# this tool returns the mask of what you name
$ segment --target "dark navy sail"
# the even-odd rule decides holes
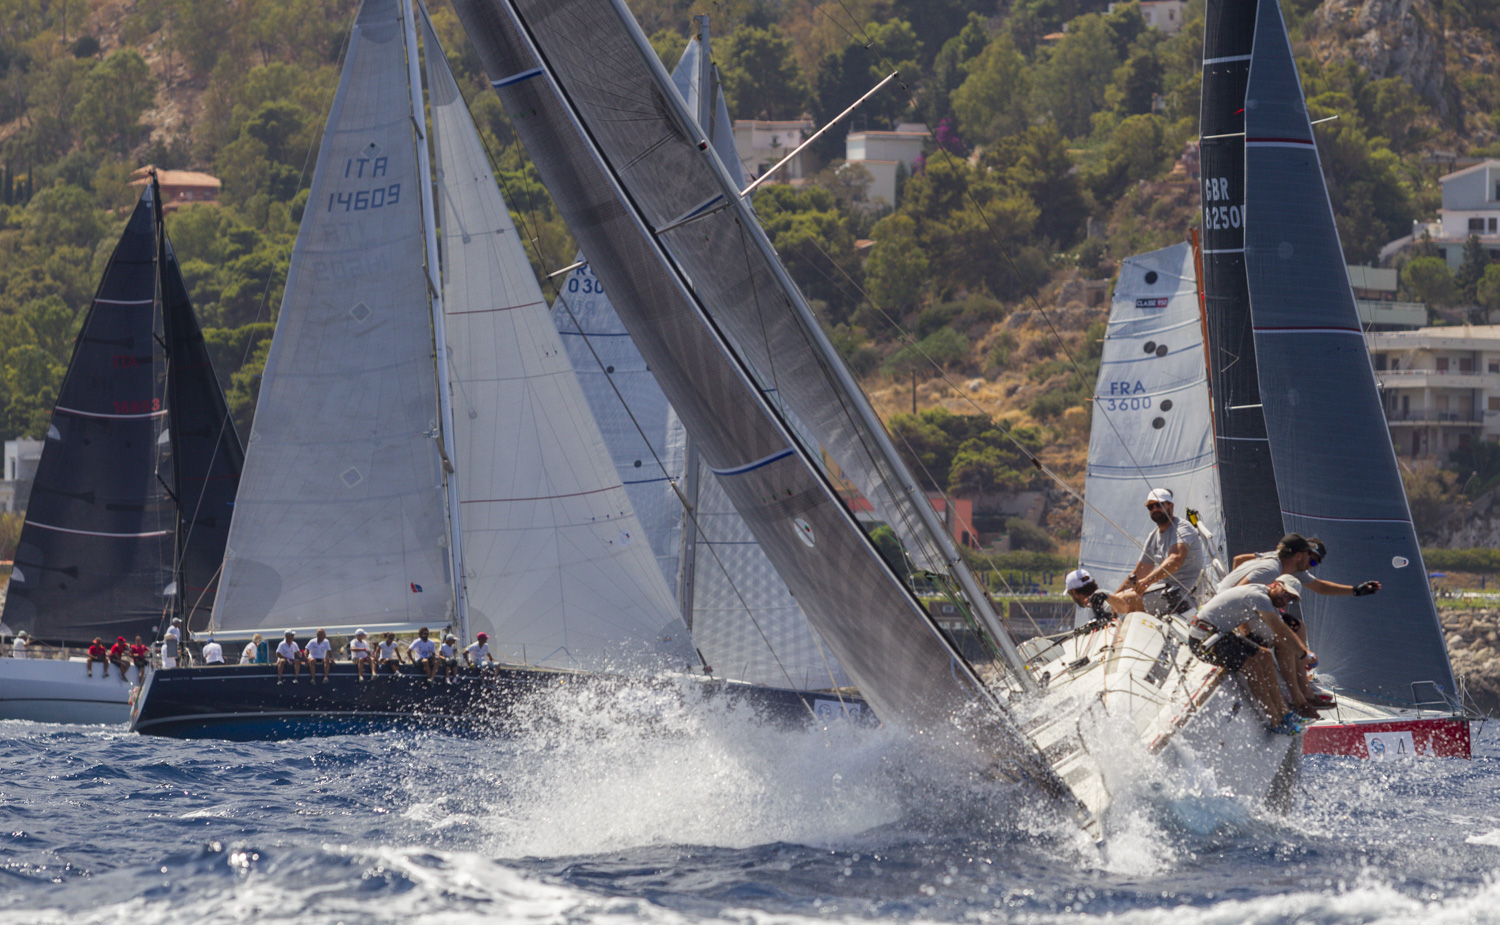
[[[169,241],[163,235],[162,290],[162,316],[168,344],[168,402],[179,517],[179,606],[191,629],[206,627],[211,613],[244,458],[244,454],[181,275],[179,265]]]
[[[1209,0],[1206,11],[1201,108],[1202,277],[1209,346],[1209,366],[1216,448],[1223,499],[1225,549],[1230,555],[1271,549],[1282,534],[1280,508],[1262,411],[1246,278],[1244,246],[1244,158],[1245,92],[1252,50],[1257,0]]]
[[[226,422],[235,460],[232,466],[216,467],[206,460],[199,440],[190,436],[181,444],[179,466],[173,467],[172,401],[182,401],[185,430],[219,429],[208,423],[210,404],[223,416],[223,400],[178,276],[163,315],[158,270],[164,242],[159,236],[154,190],[145,190],[113,254],[82,325],[49,426],[8,589],[4,622],[11,631],[27,630],[47,642],[86,642],[94,637],[150,635],[176,605],[179,542],[186,541],[195,583],[204,585],[223,554],[223,536],[180,529],[177,499],[183,495],[182,478],[198,472],[196,495],[213,472],[225,476],[230,497],[237,486],[238,441]],[[187,329],[193,335],[185,346],[175,343],[176,333]]]

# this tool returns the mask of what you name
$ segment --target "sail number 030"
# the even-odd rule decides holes
[[[601,282],[591,273],[578,273],[569,278],[565,288],[568,293],[603,294],[604,288]]]

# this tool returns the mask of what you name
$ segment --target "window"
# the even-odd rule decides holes
[[[1459,358],[1459,372],[1473,372],[1473,363],[1471,358]]]
[[[1384,371],[1387,367],[1387,356],[1383,354],[1376,354],[1374,358],[1374,363],[1376,371]]]
[[[1485,227],[1484,219],[1479,217],[1472,217],[1468,219],[1468,231],[1472,233],[1475,232],[1483,232]]]
[[[1449,357],[1436,357],[1436,370],[1439,372],[1447,372],[1449,368]]]
[[[1489,396],[1487,406],[1489,411],[1500,411],[1500,396]]]
[[[1487,228],[1489,232],[1493,233],[1497,231],[1497,218],[1493,217],[1487,218]]]
[[[1394,371],[1401,369],[1399,357],[1392,357],[1390,363],[1390,369]]]
[[[1487,367],[1489,373],[1500,373],[1500,361],[1490,361]]]
[[[1449,409],[1449,397],[1446,395],[1439,395],[1437,399],[1437,410],[1440,412],[1447,412]]]

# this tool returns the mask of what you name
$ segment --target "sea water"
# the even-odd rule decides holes
[[[895,731],[847,726],[793,730],[764,725],[743,709],[656,702],[580,689],[560,692],[513,737],[496,739],[404,732],[248,744],[141,737],[116,729],[0,722],[0,922],[436,922],[621,923],[1000,922],[1251,923],[1500,922],[1500,750],[1491,729],[1480,732],[1473,761],[1417,759],[1386,762],[1311,757],[1292,811],[1279,816],[1226,797],[1138,755],[1129,774],[1097,845],[1033,791],[952,769]]]

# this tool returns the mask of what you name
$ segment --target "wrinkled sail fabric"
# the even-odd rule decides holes
[[[444,316],[451,358],[455,420],[453,460],[458,478],[471,629],[488,632],[497,655],[531,664],[599,669],[650,657],[680,668],[696,663],[690,639],[570,364],[466,106],[429,25],[423,24],[436,160],[437,198],[442,235]]]
[[[1324,540],[1329,556],[1316,572],[1321,579],[1352,584],[1375,578],[1384,588],[1374,597],[1303,596],[1311,647],[1320,657],[1319,674],[1342,689],[1406,703],[1434,700],[1433,684],[1448,698],[1456,695],[1452,674],[1360,324],[1299,81],[1279,8],[1264,2],[1256,18],[1254,54],[1246,95],[1246,261],[1265,414],[1286,529]]]
[[[25,630],[46,641],[86,643],[94,637],[152,636],[169,608],[176,539],[176,512],[167,488],[172,484],[167,376],[170,364],[157,335],[163,334],[157,299],[157,242],[153,195],[149,186],[139,201],[109,261],[81,329],[50,420],[8,586],[3,620],[9,633]]]
[[[447,624],[454,610],[447,563],[445,499],[438,441],[438,412],[413,123],[401,17],[396,0],[366,0],[358,13],[290,265],[285,293],[263,377],[214,616],[214,626],[234,630],[364,626],[368,629]]]
[[[617,186],[621,173],[635,170],[642,150],[666,141],[635,117],[660,112],[644,39],[629,12],[608,3],[555,2],[500,5],[490,0],[460,0],[455,8],[559,208],[606,285],[621,318],[736,508],[768,557],[882,720],[927,733],[934,747],[951,747],[979,762],[996,761],[1063,796],[1067,790],[1029,743],[1004,706],[994,700],[879,556],[805,452],[789,446],[790,434],[744,364],[706,322],[685,281]],[[607,86],[618,109],[575,109],[576,92]],[[618,138],[593,147],[633,125],[647,138]],[[547,66],[531,52],[539,47]]]
[[[245,458],[173,251],[168,240],[162,272],[162,310],[169,351],[167,388],[181,530],[179,578],[182,584],[181,609],[191,630],[199,630],[209,623]]]
[[[1216,445],[1225,517],[1224,545],[1230,556],[1273,549],[1282,534],[1280,506],[1262,409],[1245,265],[1245,96],[1257,0],[1208,0],[1206,11],[1201,109],[1201,178],[1203,282]]]
[[[1102,588],[1113,591],[1140,560],[1142,542],[1155,528],[1143,508],[1148,491],[1160,487],[1173,491],[1176,515],[1186,517],[1188,507],[1198,511],[1207,530],[1218,540],[1222,522],[1205,367],[1202,330],[1191,245],[1183,244],[1124,259],[1114,293],[1094,400],[1087,469],[1080,561]],[[1216,546],[1211,553],[1222,561],[1222,550]]]
[[[774,686],[824,688],[848,683],[824,646],[706,466],[693,453],[692,462],[698,466],[691,538],[694,553],[683,562],[684,513],[678,487],[688,490],[686,432],[619,319],[600,280],[587,265],[570,274],[553,309],[553,318],[623,481],[670,587],[686,581],[694,644],[713,671],[729,678]],[[700,42],[693,38],[674,72],[674,82],[692,110],[699,109]],[[721,157],[733,156],[733,135],[722,93],[717,93],[712,137]],[[738,160],[728,160],[725,167],[742,182]]]

